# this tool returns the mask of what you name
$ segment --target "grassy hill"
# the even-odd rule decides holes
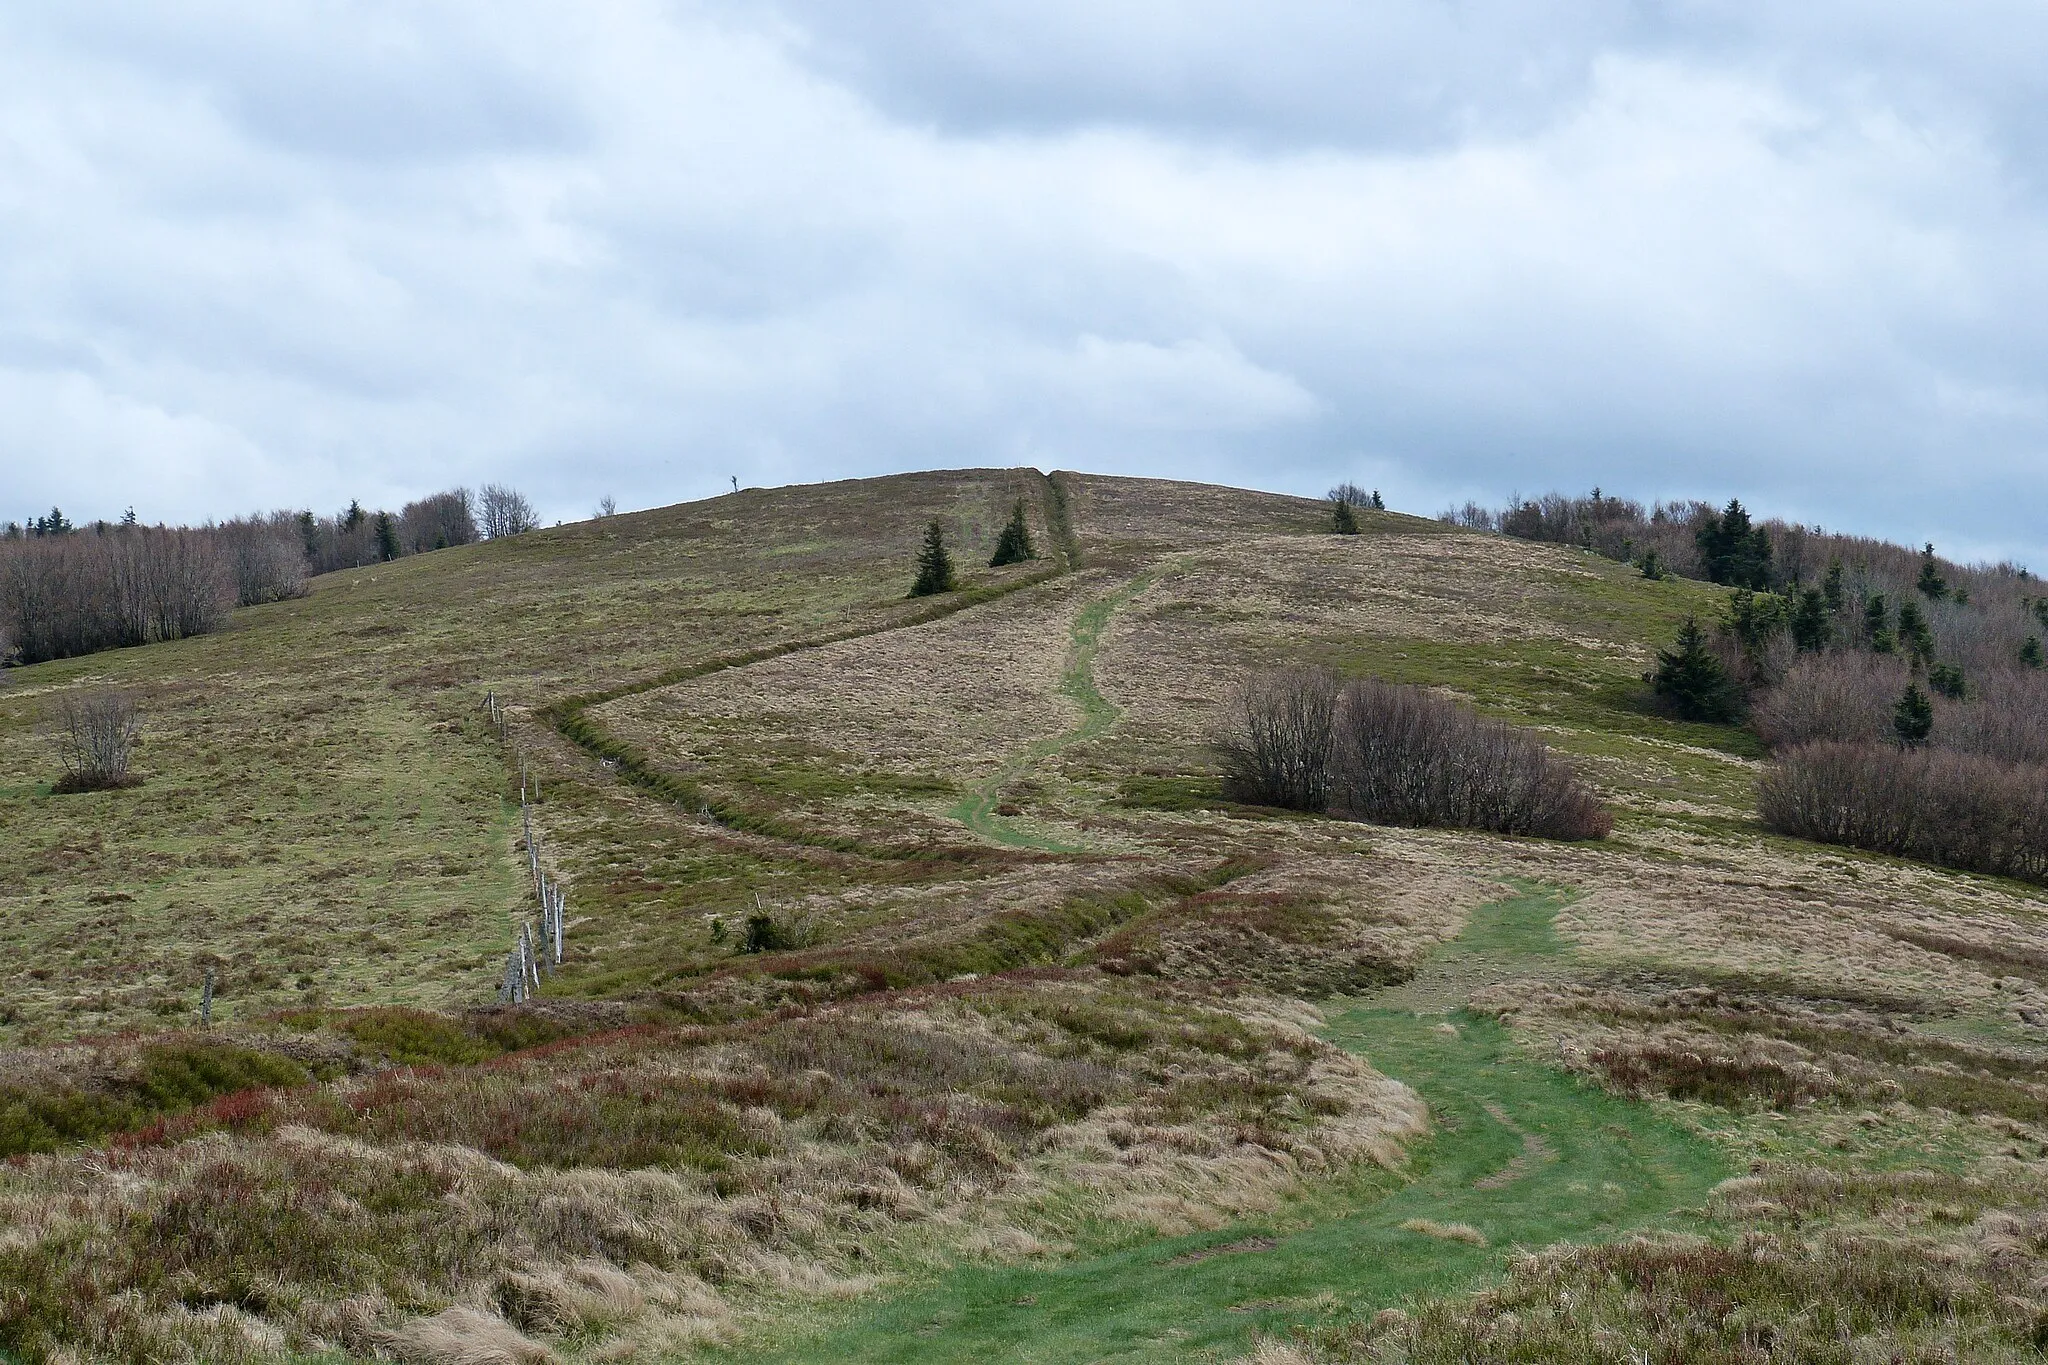
[[[308,598],[239,612],[226,633],[0,674],[0,1146],[25,1156],[1,1174],[0,1345],[29,1358],[685,1359],[1227,1359],[1295,1331],[1338,1357],[1401,1345],[1379,1309],[1448,1294],[1427,1331],[1465,1331],[1516,1245],[1611,1241],[1632,1232],[1783,1239],[1827,1286],[1823,1244],[1877,1238],[1908,1280],[2000,1254],[1997,1293],[1854,1328],[1875,1341],[2021,1351],[2034,1243],[2019,1231],[2044,1190],[2048,895],[2036,888],[1767,837],[1754,822],[1755,739],[1735,727],[1675,724],[1643,705],[1641,675],[1684,615],[1717,611],[1720,592],[1571,550],[1364,512],[1361,536],[1329,536],[1320,504],[1209,486],[1026,471],[960,471],[730,495],[322,577]],[[1583,845],[1367,826],[1229,803],[1207,740],[1237,678],[1291,660],[1450,689],[1571,755],[1620,817],[1611,839]],[[133,690],[146,718],[138,789],[58,797],[50,717],[65,694],[105,683]],[[569,894],[568,956],[528,1007],[491,1009],[514,926],[532,907],[518,796],[531,783],[540,860]],[[1766,1180],[1901,1180],[1787,1225],[1791,1196],[1715,1183],[1760,1162]],[[936,517],[957,552],[961,592],[907,600],[917,539]],[[998,571],[979,567],[1020,497],[1042,558]],[[1657,1330],[1629,1301],[1627,1265],[1606,1281],[1621,1336]],[[206,972],[217,982],[213,1029],[194,1028]],[[749,919],[767,927],[774,951],[739,953]]]

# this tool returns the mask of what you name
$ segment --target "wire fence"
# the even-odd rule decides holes
[[[541,840],[534,827],[534,808],[542,797],[538,775],[529,776],[522,761],[520,768],[520,793],[522,832],[537,913],[522,913],[511,948],[506,959],[498,996],[500,1003],[517,1005],[526,1001],[539,988],[543,974],[550,974],[563,964],[568,906],[566,891],[557,878],[551,877],[543,857]],[[501,741],[509,739],[509,723],[494,691],[486,693],[485,706],[491,723]]]

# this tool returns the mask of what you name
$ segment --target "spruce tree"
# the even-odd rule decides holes
[[[1823,589],[1808,588],[1802,593],[1791,618],[1791,634],[1798,649],[1803,652],[1818,652],[1826,648],[1831,639],[1831,616]]]
[[[1949,594],[1948,585],[1938,569],[1931,541],[1925,547],[1916,586],[1920,592],[1931,600],[1940,600]]]
[[[908,596],[919,597],[952,591],[955,587],[954,572],[950,556],[944,544],[941,522],[935,519],[929,522],[917,563],[917,576]]]
[[[1841,561],[1838,557],[1831,560],[1821,590],[1828,610],[1832,613],[1840,613],[1844,603],[1844,569]]]
[[[1726,509],[1718,516],[1708,512],[1695,533],[1696,544],[1702,564],[1710,582],[1761,591],[1769,588],[1773,548],[1766,528],[1753,526],[1749,514],[1738,500],[1732,498]]]
[[[1021,498],[1014,504],[1012,516],[1000,534],[994,553],[989,563],[990,567],[1000,567],[1015,563],[1033,560],[1036,556],[1025,515],[1025,502]]]
[[[1661,581],[1668,576],[1661,557],[1655,548],[1645,552],[1640,561],[1639,565],[1642,577],[1652,581]]]
[[[1681,627],[1673,647],[1657,654],[1657,668],[1652,676],[1653,691],[1685,719],[1699,721],[1728,721],[1740,713],[1740,693],[1721,662],[1708,648],[1706,635],[1695,619],[1689,616]]]
[[[393,517],[387,512],[380,511],[374,515],[374,535],[380,559],[386,562],[394,560],[400,555],[400,546]]]
[[[1914,683],[1910,683],[1894,709],[1893,728],[1901,744],[1908,748],[1915,748],[1927,740],[1933,728],[1933,713],[1930,698]]]
[[[2041,638],[2037,636],[2029,636],[2020,649],[2019,658],[2022,665],[2034,669],[2041,669],[2045,663]]]
[[[1369,505],[1373,511],[1386,511],[1386,505],[1379,490],[1375,489],[1371,491]]]
[[[1333,533],[1343,535],[1359,535],[1359,527],[1351,504],[1348,500],[1340,498],[1332,502]]]
[[[1925,616],[1918,603],[1909,600],[1901,604],[1898,617],[1898,641],[1912,657],[1924,663],[1931,659],[1934,651],[1934,641]]]
[[[1870,648],[1874,653],[1887,654],[1895,652],[1895,641],[1890,627],[1886,599],[1881,593],[1870,597],[1865,605],[1863,629]]]
[[[1951,700],[1961,700],[1965,697],[1967,689],[1966,677],[1959,665],[1946,663],[1932,665],[1928,673],[1929,686],[1937,693]]]

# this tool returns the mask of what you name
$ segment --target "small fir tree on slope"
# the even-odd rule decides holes
[[[1001,533],[993,555],[989,563],[990,567],[999,567],[1036,559],[1036,555],[1026,518],[1024,501],[1020,498],[1014,505],[1012,516]]]
[[[945,546],[940,522],[935,518],[929,523],[918,559],[917,576],[908,596],[915,598],[952,591],[955,586],[954,570],[950,556]]]

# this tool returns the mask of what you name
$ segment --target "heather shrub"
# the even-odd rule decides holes
[[[1759,814],[1767,828],[1780,833],[1995,875],[2048,883],[2048,766],[2005,763],[1991,758],[1938,749],[1901,749],[1869,744],[1815,743],[1788,750],[1769,767],[1759,785]]]
[[[1225,773],[1225,791],[1233,800],[1305,811],[1323,811],[1329,803],[1339,679],[1329,670],[1299,667],[1268,672],[1239,686],[1228,704],[1224,731],[1216,743]]]
[[[1601,839],[1612,829],[1612,820],[1571,767],[1528,731],[1482,717],[1465,705],[1422,689],[1367,679],[1351,683],[1343,691],[1338,712],[1338,743],[1332,805],[1342,814],[1383,824],[1459,827],[1564,839]]]

